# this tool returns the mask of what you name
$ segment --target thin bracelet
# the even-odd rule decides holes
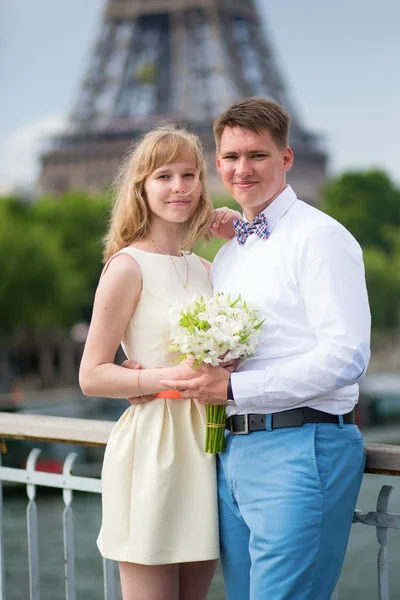
[[[141,371],[142,370],[138,369],[137,374],[137,386],[139,394],[141,398],[144,398],[144,394],[143,396],[140,386],[140,377]]]

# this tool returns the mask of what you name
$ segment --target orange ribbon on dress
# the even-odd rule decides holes
[[[168,390],[166,391],[157,393],[154,398],[158,398],[177,399],[181,399],[182,397],[179,391],[177,390]]]

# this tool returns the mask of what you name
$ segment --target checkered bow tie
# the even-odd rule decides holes
[[[246,241],[249,236],[255,233],[259,238],[263,239],[267,239],[269,236],[267,219],[263,213],[258,214],[251,223],[237,218],[233,220],[233,226],[235,234],[237,238],[238,245],[244,245]]]

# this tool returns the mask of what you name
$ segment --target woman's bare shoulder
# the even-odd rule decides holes
[[[123,252],[115,254],[113,257],[111,257],[105,266],[102,273],[102,278],[107,273],[111,274],[114,277],[123,276],[124,274],[133,275],[141,275],[141,269],[138,263],[134,257],[130,254]]]
[[[133,256],[127,253],[120,253],[115,255],[106,263],[101,276],[99,284],[99,289],[109,289],[118,294],[120,290],[124,290],[124,295],[131,293],[137,294],[141,290],[142,282],[142,274],[140,266]]]

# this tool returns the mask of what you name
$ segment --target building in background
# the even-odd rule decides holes
[[[107,0],[102,26],[85,76],[81,83],[78,100],[70,118],[69,131],[53,139],[51,148],[41,156],[42,168],[38,186],[40,193],[59,194],[73,187],[96,192],[110,184],[117,165],[131,143],[146,130],[165,120],[184,124],[198,133],[203,141],[209,169],[209,184],[212,192],[222,191],[222,183],[214,168],[215,147],[212,132],[212,124],[215,117],[236,101],[251,96],[261,96],[274,99],[285,107],[292,119],[290,143],[294,151],[296,160],[288,179],[300,197],[311,203],[318,203],[320,187],[325,178],[326,155],[318,138],[303,128],[290,101],[275,60],[274,52],[253,0],[118,0]]]

